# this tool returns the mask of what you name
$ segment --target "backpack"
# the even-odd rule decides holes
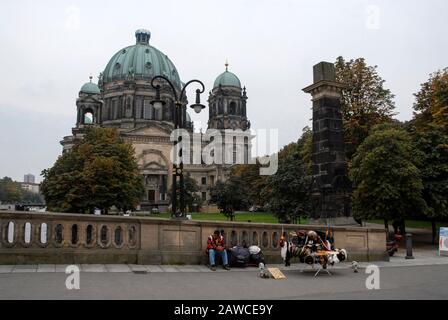
[[[233,267],[237,267],[244,268],[248,266],[250,258],[250,254],[249,249],[243,247],[235,246],[229,250],[230,254],[229,264]]]

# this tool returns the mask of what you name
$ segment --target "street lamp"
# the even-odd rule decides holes
[[[196,89],[196,99],[195,104],[191,105],[191,108],[197,113],[199,113],[206,107],[200,103],[200,94],[205,92],[205,86],[200,80],[192,80],[186,83],[181,90],[178,96],[178,92],[170,80],[163,76],[156,76],[151,80],[151,85],[156,91],[156,97],[151,103],[156,111],[162,109],[165,104],[160,95],[161,85],[154,83],[158,80],[162,80],[166,82],[172,90],[175,99],[174,120],[174,129],[185,129],[185,122],[183,118],[183,105],[182,100],[186,92],[186,88],[193,83],[197,83],[201,85],[203,89]],[[178,166],[173,160],[172,185],[172,218],[186,219],[185,204],[185,195],[183,171],[182,150],[181,150],[179,155],[181,160]],[[177,208],[177,183],[178,179],[180,184],[180,209]],[[175,141],[173,146],[176,146],[179,141]]]

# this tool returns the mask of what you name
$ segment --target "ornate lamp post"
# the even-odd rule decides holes
[[[166,102],[161,100],[160,93],[161,85],[154,83],[158,80],[162,80],[166,82],[172,90],[175,98],[174,121],[174,129],[185,129],[185,120],[183,117],[183,105],[182,100],[186,92],[186,88],[193,83],[197,83],[202,86],[202,90],[198,89],[196,91],[196,103],[190,106],[197,113],[199,113],[206,107],[200,103],[200,94],[204,93],[205,87],[201,81],[197,80],[192,80],[185,84],[181,90],[179,95],[171,81],[163,76],[157,76],[152,79],[151,84],[154,89],[156,89],[156,95],[155,100],[151,101],[151,103],[155,110],[160,110]],[[179,155],[181,160],[179,164],[173,161],[172,184],[172,218],[186,219],[185,202],[185,193],[183,171],[184,168],[182,160],[182,149]],[[180,186],[180,209],[177,208],[177,187],[178,179]],[[176,146],[179,141],[175,141],[173,146]]]

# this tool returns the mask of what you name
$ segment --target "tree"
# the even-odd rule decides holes
[[[358,147],[367,137],[371,128],[375,125],[391,121],[394,114],[395,105],[393,100],[394,96],[389,89],[384,88],[385,81],[379,75],[377,71],[377,66],[368,66],[363,58],[347,61],[342,57],[338,57],[335,64],[336,72],[336,80],[346,85],[342,92],[341,103],[342,116],[343,116],[347,156],[350,161]]]
[[[248,188],[239,176],[231,176],[226,182],[218,181],[215,186],[210,189],[211,198],[211,202],[216,204],[222,213],[229,219],[233,221],[235,217],[235,211],[240,210],[247,210],[249,204],[248,197]]]
[[[20,186],[19,183],[15,182],[10,178],[8,177],[4,177],[4,178],[0,180],[0,200],[1,202],[10,203],[16,203],[20,202],[22,194],[22,191]]]
[[[312,130],[307,126],[302,131],[302,135],[299,139],[297,143],[297,151],[302,163],[304,167],[304,169],[307,175],[312,175],[312,152],[313,134]]]
[[[387,227],[387,221],[391,220],[404,221],[405,217],[422,214],[426,211],[426,204],[422,196],[423,185],[420,172],[413,162],[412,146],[409,135],[403,130],[391,125],[381,125],[374,128],[371,133],[359,147],[354,157],[352,166],[351,177],[354,185],[353,204],[354,217],[361,219],[384,219]]]
[[[279,167],[277,173],[269,177],[265,192],[268,196],[270,200],[269,202],[271,209],[278,218],[282,221],[294,221],[303,216],[307,216],[310,211],[310,206],[309,195],[311,184],[311,178],[306,172],[306,168],[302,160],[298,151],[292,152],[286,152],[283,149],[279,158]]]
[[[414,157],[416,164],[420,171],[424,188],[423,193],[423,197],[428,205],[428,209],[425,215],[432,221],[432,242],[436,243],[436,221],[441,220],[448,217],[448,135],[445,128],[434,124],[427,124],[424,131],[419,131],[413,125],[410,130],[413,137],[413,145]]]
[[[246,188],[247,192],[248,202],[252,205],[264,206],[267,201],[263,196],[261,191],[265,188],[267,181],[267,176],[260,175],[260,170],[261,166],[258,162],[257,164],[238,165],[232,168],[231,175],[239,178]]]
[[[117,129],[91,128],[86,133],[83,139],[69,151],[60,156],[53,167],[42,172],[44,180],[40,186],[50,211],[72,212],[79,213],[93,212],[96,208],[106,212],[113,206],[123,211],[134,209],[140,202],[143,191],[143,182],[135,159],[133,147],[121,139]]]
[[[421,130],[428,124],[436,124],[448,130],[448,68],[445,68],[430,75],[429,80],[421,85],[421,88],[419,92],[415,94],[416,101],[413,107],[415,111],[414,116],[414,121],[417,128]]]
[[[198,193],[200,189],[195,179],[194,179],[187,173],[184,177],[184,199],[186,208],[189,208],[190,213],[191,212],[196,209],[199,210],[202,205],[202,200]],[[177,187],[177,208],[180,208],[180,185],[178,182]],[[172,202],[172,195],[173,194],[169,193],[169,198]]]
[[[4,177],[3,179],[0,179],[0,202],[8,203],[13,204],[23,203],[30,204],[43,204],[44,201],[41,195],[36,193],[31,192],[22,188],[20,183],[15,181],[8,177]]]

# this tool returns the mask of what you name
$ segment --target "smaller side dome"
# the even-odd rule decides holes
[[[217,77],[214,83],[214,88],[218,88],[220,85],[224,87],[224,86],[235,87],[240,89],[242,88],[241,83],[238,77],[233,73],[228,71],[228,67],[229,65],[227,61],[225,65],[226,67],[226,71]]]
[[[88,82],[83,85],[80,90],[81,93],[92,94],[100,94],[101,92],[97,84],[93,83],[92,82],[92,77],[90,77],[90,82]]]
[[[214,87],[215,88],[219,87],[219,85],[223,86],[227,86],[236,87],[241,89],[241,83],[237,76],[234,74],[228,71],[227,71],[223,73],[215,80]]]

